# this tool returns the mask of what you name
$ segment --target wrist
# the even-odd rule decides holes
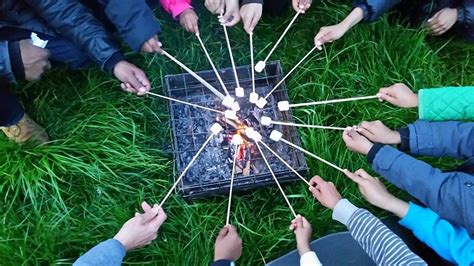
[[[297,243],[297,249],[300,256],[304,255],[306,253],[311,251],[311,250],[310,246],[308,242],[307,242],[300,244],[301,243]]]
[[[127,251],[131,250],[130,249],[130,247],[125,237],[121,236],[119,231],[119,233],[116,234],[113,238],[113,239],[118,241],[125,249]]]
[[[374,145],[375,144],[371,143],[364,149],[363,154],[364,155],[368,155],[370,151]]]
[[[393,131],[391,132],[392,134],[391,139],[391,143],[389,144],[397,144],[395,145],[401,144],[401,136],[399,132],[397,131]]]
[[[407,213],[409,208],[409,204],[406,202],[399,199],[392,195],[391,194],[391,198],[387,200],[386,206],[384,207],[380,207],[394,214],[400,218],[403,218]]]

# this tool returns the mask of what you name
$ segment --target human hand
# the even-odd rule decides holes
[[[32,81],[39,80],[44,73],[52,67],[49,61],[50,52],[46,49],[38,47],[32,44],[31,40],[24,39],[19,42],[21,56],[25,74],[25,80]]]
[[[239,236],[236,229],[233,225],[229,225],[223,227],[220,231],[217,237],[215,242],[214,253],[214,261],[223,260],[230,260],[235,262],[239,259],[242,253],[242,241]]]
[[[224,8],[225,0],[205,0],[205,6],[208,10],[209,11],[214,14],[221,14],[224,12]]]
[[[364,136],[371,141],[374,142],[386,144],[401,144],[401,137],[399,132],[392,130],[387,127],[379,120],[371,122],[363,121],[357,126],[356,131]]]
[[[198,16],[192,8],[189,8],[181,13],[179,16],[179,21],[182,27],[188,32],[192,33],[199,34],[198,20],[199,20]]]
[[[456,8],[443,8],[443,9],[439,11],[429,19],[427,21],[427,26],[431,35],[437,36],[441,35],[445,33],[457,22],[458,16],[458,12]]]
[[[158,230],[167,218],[166,214],[161,207],[157,204],[154,205],[153,208],[145,202],[142,202],[142,209],[146,212],[142,214],[136,213],[134,217],[130,219],[124,224],[120,230],[113,238],[117,240],[124,246],[127,251],[148,245],[157,238],[157,234]]]
[[[239,11],[239,1],[237,0],[222,0],[226,2],[224,8],[225,10],[223,14],[219,15],[219,22],[223,25],[229,27],[231,27],[237,24],[240,20],[241,19]]]
[[[242,21],[243,22],[245,31],[249,34],[253,32],[253,31],[260,19],[262,15],[262,13],[263,5],[258,3],[251,3],[243,5],[240,9],[240,14]]]
[[[323,45],[329,42],[329,43],[339,39],[346,33],[347,29],[347,27],[340,23],[330,26],[322,27],[317,34],[314,39],[315,46],[319,49],[321,49]]]
[[[310,8],[312,0],[292,0],[292,5],[293,9],[297,12],[301,10],[302,12],[303,13],[304,13]]]
[[[143,52],[150,53],[162,53],[162,48],[161,50],[162,44],[159,40],[158,36],[156,35],[143,43],[141,47],[141,51]]]
[[[354,173],[349,172],[351,171],[345,170],[344,172],[346,175],[348,177],[357,184],[361,193],[366,200],[373,205],[378,207],[389,211],[393,213],[399,217],[404,217],[408,209],[408,204],[405,202],[397,198],[389,192],[387,190],[384,184],[377,178],[370,175],[363,169],[359,169]]]
[[[306,253],[310,251],[311,251],[310,246],[309,244],[311,239],[312,229],[311,225],[307,220],[306,218],[300,215],[296,215],[298,216],[294,219],[293,219],[290,225],[290,231],[291,229],[294,233],[296,237],[297,244],[297,248],[300,255],[301,256]]]
[[[333,183],[324,181],[320,176],[314,176],[309,182],[311,186],[309,188],[310,191],[317,200],[324,206],[333,210],[336,205],[342,198],[337,189]]]
[[[397,83],[391,86],[385,87],[380,89],[377,95],[380,101],[386,101],[398,107],[407,108],[413,108],[418,106],[418,95],[411,90],[408,86],[402,83]]]
[[[121,87],[124,90],[128,92],[135,93],[138,95],[143,95],[150,91],[151,87],[150,83],[145,73],[140,69],[134,65],[124,60],[118,62],[115,66],[113,70],[114,76],[122,82]]]
[[[373,143],[371,142],[365,137],[360,134],[353,128],[347,128],[343,133],[343,139],[348,149],[352,151],[366,155],[368,154],[373,145]]]

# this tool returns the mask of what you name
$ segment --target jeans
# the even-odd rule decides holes
[[[24,112],[16,97],[14,93],[13,93],[6,87],[2,86],[0,89],[0,126],[10,126],[18,123],[24,115]]]

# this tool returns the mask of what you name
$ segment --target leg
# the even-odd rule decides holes
[[[0,127],[6,127],[17,124],[21,119],[25,115],[22,107],[18,101],[15,95],[6,87],[2,87],[0,90]]]

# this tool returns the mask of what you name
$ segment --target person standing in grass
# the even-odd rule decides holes
[[[431,35],[436,36],[442,35],[451,30],[456,32],[459,35],[470,41],[474,41],[474,1],[470,0],[423,0],[416,9],[421,11],[414,13],[412,20],[417,22],[422,21]],[[322,27],[314,38],[315,45],[319,47],[326,43],[335,41],[343,37],[345,33],[360,22],[372,22],[377,20],[385,13],[403,1],[399,0],[355,0],[353,3],[353,9],[347,17],[339,23],[334,25]],[[425,16],[429,19],[423,22]],[[411,6],[410,11],[414,8]]]

